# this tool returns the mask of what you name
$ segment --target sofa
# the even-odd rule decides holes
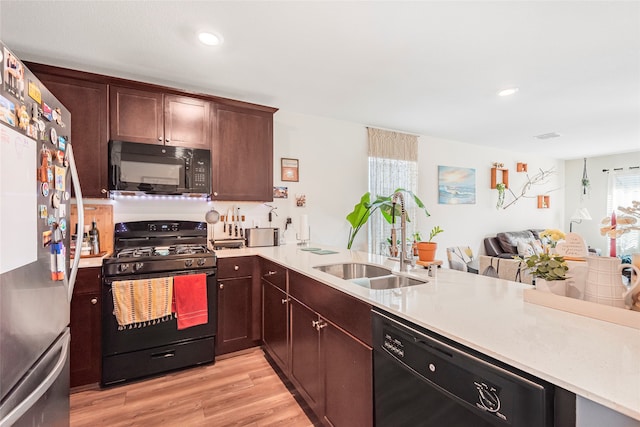
[[[525,263],[513,258],[517,256],[525,257],[534,253],[541,253],[543,249],[540,237],[541,229],[529,229],[517,231],[497,233],[495,237],[488,237],[484,239],[484,246],[486,255],[480,255],[479,260],[479,274],[489,275],[495,277],[508,280],[530,284],[532,283],[532,277],[530,273],[527,269]]]

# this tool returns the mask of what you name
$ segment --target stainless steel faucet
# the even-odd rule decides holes
[[[391,237],[392,242],[391,243],[392,252],[399,251],[400,269],[401,272],[408,272],[408,264],[413,265],[413,257],[411,252],[407,255],[406,245],[407,247],[406,230],[406,214],[404,197],[401,192],[395,192],[392,197],[392,215],[395,223],[395,206],[399,197],[401,205],[401,221],[400,225],[401,229],[401,240],[400,248],[397,247],[396,239],[396,232],[395,227],[392,228]]]

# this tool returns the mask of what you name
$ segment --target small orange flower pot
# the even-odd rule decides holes
[[[424,261],[434,261],[436,253],[437,247],[437,243],[433,242],[418,242],[417,244],[418,248],[418,252],[419,260]]]

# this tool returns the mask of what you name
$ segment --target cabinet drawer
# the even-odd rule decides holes
[[[267,260],[261,259],[260,262],[260,272],[261,278],[272,284],[277,287],[286,292],[287,291],[286,284],[286,278],[287,272],[286,268],[280,265]]]
[[[371,306],[355,298],[329,286],[293,271],[289,271],[289,291],[290,295],[317,312],[322,316],[339,326],[369,346],[372,346],[371,317]]]
[[[222,279],[253,276],[253,268],[255,261],[255,257],[251,256],[247,257],[218,258],[218,280]]]

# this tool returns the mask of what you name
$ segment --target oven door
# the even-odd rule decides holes
[[[102,317],[103,357],[111,356],[126,353],[194,340],[214,336],[216,332],[217,300],[216,269],[208,270],[194,270],[146,275],[136,275],[116,277],[108,277],[103,280],[103,306]],[[208,323],[191,327],[181,330],[177,330],[177,319],[173,318],[169,320],[143,327],[119,330],[119,326],[113,313],[114,309],[113,297],[111,285],[113,281],[126,280],[135,280],[148,278],[207,273]]]

